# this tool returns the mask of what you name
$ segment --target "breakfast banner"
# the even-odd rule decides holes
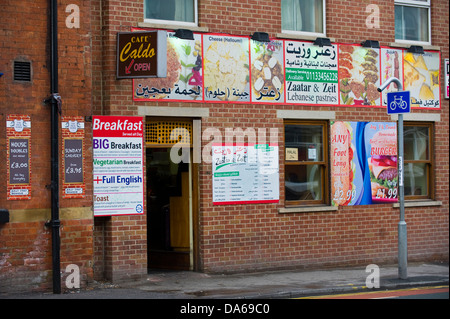
[[[386,122],[348,122],[338,121],[331,124],[331,173],[332,205],[337,206],[368,205],[370,204],[398,202],[397,188],[398,184],[397,155],[397,128],[396,123]]]

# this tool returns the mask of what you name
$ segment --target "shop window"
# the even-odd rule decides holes
[[[297,33],[315,35],[325,35],[325,0],[281,0],[282,22],[282,32],[287,33]]]
[[[397,42],[403,42],[423,44],[431,44],[430,2],[432,0],[395,0],[395,38]]]
[[[286,206],[292,206],[318,204],[326,204],[328,200],[328,188],[327,184],[328,178],[328,123],[325,121],[304,122],[290,121],[285,123],[285,200]]]
[[[144,0],[144,14],[145,22],[156,23],[173,24],[191,26],[197,26],[197,0]]]
[[[432,160],[433,148],[432,137],[433,135],[432,124],[418,123],[404,123],[404,189],[405,199],[427,199],[432,198],[433,194],[432,188],[433,172],[433,164]]]

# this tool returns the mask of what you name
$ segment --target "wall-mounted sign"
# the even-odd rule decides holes
[[[93,121],[93,189],[94,216],[131,215],[144,213],[143,168],[143,151],[144,147],[143,132],[143,117],[111,116],[94,116]]]
[[[386,122],[345,122],[340,121],[332,123],[331,128],[331,193],[333,205],[338,206],[365,205],[379,203],[398,202],[397,188],[398,184],[397,159],[397,128],[396,123]]]
[[[445,83],[444,87],[445,91],[445,98],[449,99],[449,59],[445,59],[444,63],[445,77]]]
[[[30,116],[24,115],[8,115],[6,123],[7,147],[7,180],[7,200],[24,200],[31,199],[31,147],[30,143],[31,139],[31,123]]]
[[[212,146],[213,196],[213,201],[214,205],[255,203],[275,203],[279,201],[279,160],[278,145],[268,144],[245,144],[241,145],[225,144],[215,144]]]
[[[117,79],[132,78],[161,77],[166,77],[167,73],[167,36],[165,31],[147,31],[143,32],[125,32],[117,34]]]
[[[63,174],[62,189],[62,198],[83,198],[85,195],[84,166],[85,147],[84,132],[85,134],[83,117],[62,117],[61,121],[62,129],[62,170]]]
[[[397,77],[403,84],[403,89],[411,91],[411,108],[440,108],[439,82],[440,78],[440,51],[427,51],[422,55],[412,54],[403,49],[386,47],[378,48],[367,48],[357,44],[336,43],[328,47],[319,47],[307,41],[273,39],[268,43],[253,41],[250,37],[222,34],[194,33],[194,40],[182,40],[173,36],[173,32],[167,32],[167,77],[159,79],[151,78],[133,80],[133,101],[165,101],[211,103],[286,104],[290,105],[367,107],[386,108],[387,93],[398,90],[394,82],[380,94],[377,89],[388,77]],[[134,29],[139,34],[143,29]]]

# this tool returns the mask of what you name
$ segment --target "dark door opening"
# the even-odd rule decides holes
[[[146,152],[147,160],[147,218],[148,262],[148,269],[163,269],[186,270],[192,269],[192,262],[191,215],[192,209],[190,199],[191,186],[190,163],[173,163],[170,158],[170,148],[147,148]]]

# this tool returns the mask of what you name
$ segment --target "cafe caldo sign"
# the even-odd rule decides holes
[[[166,31],[159,31],[131,32],[117,33],[117,79],[134,78],[166,77],[167,73],[167,36]]]

